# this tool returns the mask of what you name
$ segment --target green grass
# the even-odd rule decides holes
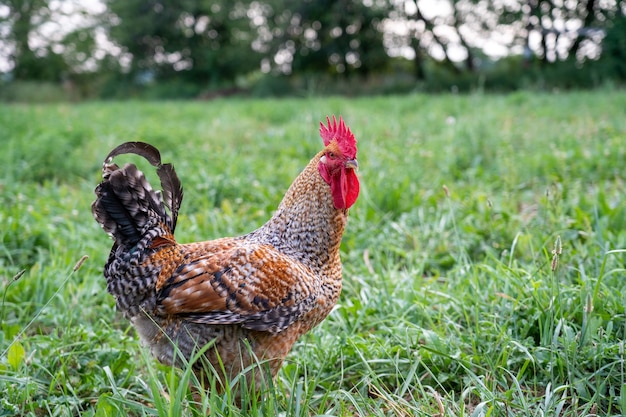
[[[271,416],[356,415],[389,416],[544,416],[621,415],[626,413],[625,341],[626,335],[626,91],[601,91],[592,93],[396,97],[352,99],[222,100],[209,102],[99,103],[0,107],[0,289],[4,300],[0,310],[0,415],[172,416],[183,415]],[[338,306],[324,323],[298,342],[262,403],[250,398],[240,412],[230,396],[203,394],[194,398],[187,382],[195,380],[188,370],[175,370],[156,364],[139,342],[128,322],[117,314],[100,273],[111,243],[90,215],[90,206],[104,156],[116,145],[127,140],[148,141],[161,149],[164,160],[174,162],[186,191],[176,237],[183,242],[241,234],[261,225],[271,214],[292,180],[321,146],[317,123],[331,113],[342,114],[358,138],[362,193],[352,211],[343,244],[344,289]],[[75,266],[84,254],[90,256],[77,271]]]

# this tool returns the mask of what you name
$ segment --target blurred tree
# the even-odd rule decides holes
[[[8,9],[7,16],[1,20],[3,26],[9,29],[0,32],[5,34],[3,41],[12,44],[12,52],[9,57],[13,65],[13,76],[15,80],[38,79],[43,77],[48,78],[48,74],[45,73],[43,65],[38,65],[41,58],[37,56],[29,44],[30,35],[36,27],[46,20],[49,15],[48,0],[5,0],[4,4]]]
[[[122,47],[131,57],[130,72],[139,76],[154,77],[158,80],[177,79],[200,85],[217,86],[234,80],[237,76],[248,73],[258,68],[261,57],[259,53],[251,48],[256,35],[250,19],[254,14],[255,2],[220,0],[105,0],[111,14],[109,33],[111,39]]]
[[[446,36],[440,36],[439,31],[435,29],[437,28],[441,29],[444,24],[442,17],[436,17],[432,19],[425,16],[421,7],[417,0],[413,0],[415,7],[415,13],[407,17],[415,19],[415,26],[423,28],[421,34],[415,34],[416,38],[429,37],[431,42],[428,48],[432,51],[433,46],[439,49],[443,55],[443,59],[442,60],[453,73],[460,73],[459,69],[450,56],[449,50],[450,50],[451,39]],[[455,19],[455,28],[458,33],[458,26],[459,22],[457,13],[454,13]],[[422,47],[421,43],[412,42],[413,47]],[[414,55],[418,56],[422,54],[416,51]],[[416,62],[416,66],[420,64]],[[437,25],[433,22],[436,21]]]
[[[582,28],[591,28],[598,23],[596,16],[596,12],[597,4],[596,0],[586,0],[588,1],[579,2],[579,12],[582,23]],[[569,49],[569,55],[576,57],[577,54],[585,38],[582,36],[577,36]]]
[[[481,57],[490,56],[496,58],[522,54],[528,61],[533,56],[546,65],[552,62],[570,59],[578,62],[598,57],[603,34],[610,25],[616,10],[623,9],[624,0],[583,0],[579,2],[546,0],[451,0],[436,2],[417,0],[393,0],[389,18],[392,23],[387,25],[388,47],[399,49],[408,46],[412,53],[407,54],[414,62],[416,78],[425,79],[425,64],[430,56],[457,75],[462,71],[473,72],[479,68]]]
[[[433,3],[425,3],[418,0],[394,0],[393,9],[390,13],[390,19],[406,26],[407,30],[392,37],[396,47],[404,44],[410,47],[416,78],[420,80],[426,79],[426,64],[429,59],[433,59],[452,74],[457,75],[463,71],[474,72],[477,68],[477,52],[482,56],[481,43],[488,37],[496,19],[489,2],[473,0],[453,0],[437,3],[437,7],[432,7]]]
[[[186,96],[196,95],[204,89],[231,87],[242,76],[248,81],[260,79],[258,72],[286,75],[301,74],[333,78],[381,76],[392,68],[404,71],[411,65],[396,59],[401,56],[413,62],[413,79],[433,81],[432,76],[440,77],[441,85],[457,85],[461,81],[470,87],[490,69],[498,66],[492,59],[509,58],[527,78],[558,67],[551,79],[558,80],[558,71],[571,75],[586,61],[601,58],[598,65],[606,65],[615,76],[624,78],[624,26],[625,0],[448,0],[442,1],[420,0],[105,0],[101,3],[78,0],[4,0],[0,5],[0,56],[8,59],[14,80],[36,80],[81,82],[81,87],[106,84],[113,94],[124,94],[138,81],[170,82],[164,96],[184,88]],[[406,71],[403,80],[413,81]],[[531,66],[536,60],[544,65]]]
[[[269,40],[269,55],[271,60],[268,64],[284,74],[308,72],[323,73],[342,77],[356,74],[365,76],[374,72],[383,72],[390,62],[383,43],[382,22],[388,14],[388,3],[384,1],[334,0],[307,0],[303,1],[289,0],[275,0],[268,2],[270,9],[268,20],[271,36]]]
[[[622,81],[626,80],[626,1],[621,1],[620,6],[615,15],[612,19],[602,43],[603,48],[601,61],[606,65],[610,76]]]
[[[499,23],[512,28],[515,35],[512,43],[516,43],[520,39],[524,39],[527,50],[539,59],[544,66],[551,62],[568,60],[579,61],[598,58],[603,35],[616,12],[620,7],[621,0],[611,1],[584,0],[580,1],[531,0],[527,1],[507,2],[499,16]],[[495,5],[503,2],[496,0],[490,0]],[[523,28],[515,22],[524,22]]]
[[[78,0],[61,2],[49,0],[6,0],[1,4],[9,9],[7,14],[0,18],[0,39],[5,45],[4,52],[11,64],[13,79],[18,80],[60,81],[75,72],[92,71],[97,69],[95,33],[97,29],[98,18],[96,12],[85,9]],[[103,59],[106,54],[101,51],[99,59]]]

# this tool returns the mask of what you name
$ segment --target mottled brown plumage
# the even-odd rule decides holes
[[[178,244],[174,237],[177,215],[182,199],[182,187],[171,164],[162,164],[158,150],[150,145],[138,142],[125,143],[112,151],[103,164],[103,180],[95,190],[97,198],[92,207],[95,218],[115,241],[104,270],[108,291],[115,297],[118,307],[133,324],[141,338],[160,362],[167,364],[182,364],[174,345],[186,361],[209,343],[204,356],[218,372],[219,384],[233,380],[241,371],[258,362],[267,362],[272,378],[276,374],[283,360],[299,337],[321,322],[331,311],[341,292],[342,268],[339,256],[339,248],[349,209],[358,196],[359,186],[356,176],[356,140],[341,119],[337,122],[334,117],[319,129],[326,148],[315,156],[292,184],[272,218],[260,228],[243,236],[186,244]],[[120,168],[112,162],[113,157],[125,153],[140,154],[157,168],[164,196],[153,190],[141,172],[132,163]],[[248,384],[259,384],[264,374],[247,370]],[[205,380],[212,376],[203,374],[203,364],[195,363],[195,367]]]

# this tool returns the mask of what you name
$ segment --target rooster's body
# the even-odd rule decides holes
[[[340,118],[339,124],[334,119],[320,129],[326,148],[315,156],[290,187],[273,217],[262,227],[244,236],[187,244],[178,244],[173,236],[182,196],[182,189],[171,164],[162,165],[158,151],[150,145],[137,142],[124,144],[112,151],[103,166],[103,181],[97,188],[93,211],[97,220],[115,241],[104,271],[108,291],[116,298],[117,306],[133,324],[141,338],[160,362],[167,364],[180,364],[204,347],[204,356],[218,373],[219,383],[232,380],[244,370],[259,362],[267,362],[272,376],[276,374],[283,360],[297,339],[322,321],[335,305],[341,291],[342,273],[339,250],[349,208],[358,197],[359,185],[354,170],[356,166],[356,140]],[[160,193],[154,192],[141,172],[132,164],[120,168],[111,162],[114,156],[129,152],[140,154],[156,166],[163,187],[164,201]],[[263,374],[248,372],[248,384],[259,384]],[[205,368],[201,361],[194,364],[200,375]]]

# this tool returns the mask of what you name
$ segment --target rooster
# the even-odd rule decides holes
[[[183,195],[181,184],[171,164],[162,164],[159,151],[151,145],[140,142],[127,142],[112,150],[103,163],[103,181],[94,189],[97,197],[91,207],[95,219],[115,241],[104,269],[108,292],[115,298],[117,307],[133,325],[143,343],[161,363],[178,366],[190,362],[204,384],[216,379],[220,389],[244,372],[248,386],[260,387],[265,372],[250,372],[259,363],[266,364],[272,379],[276,375],[285,357],[298,339],[326,318],[338,300],[342,286],[342,269],[339,250],[350,207],[356,202],[359,192],[356,138],[342,120],[334,117],[319,125],[324,146],[293,182],[271,219],[258,229],[242,236],[185,244],[176,243],[174,232]],[[114,156],[132,152],[144,157],[156,167],[163,193],[154,191],[141,171],[131,163],[121,168],[112,162]],[[202,352],[201,360],[193,361],[196,352]],[[207,372],[206,362],[210,363],[212,371]]]

